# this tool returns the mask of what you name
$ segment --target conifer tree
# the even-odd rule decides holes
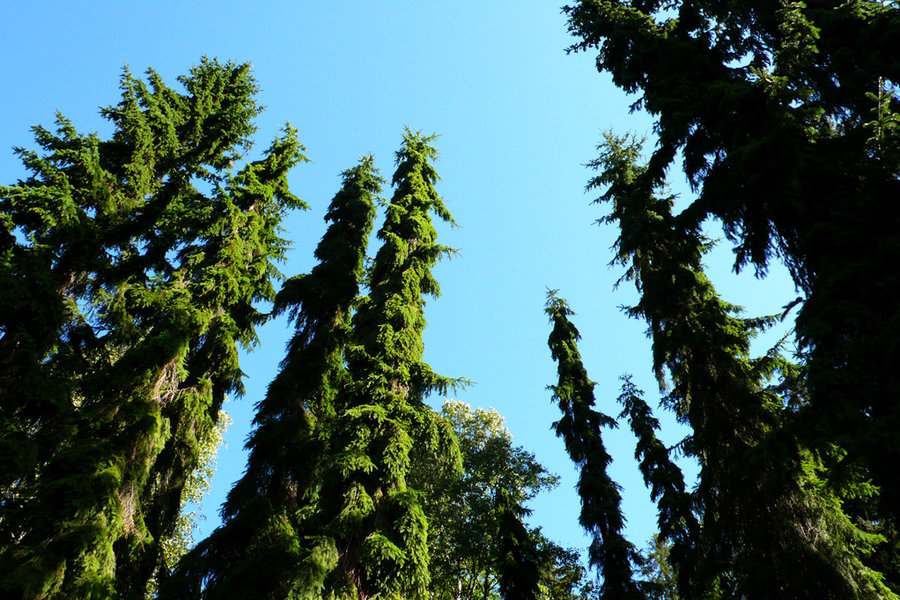
[[[355,167],[344,172],[342,188],[332,200],[325,218],[331,223],[314,253],[319,262],[310,273],[289,279],[275,298],[275,314],[288,312],[297,326],[283,362],[258,409],[247,447],[249,453],[247,470],[231,491],[223,508],[224,523],[185,557],[172,581],[164,587],[163,598],[201,597],[208,598],[288,598],[299,592],[311,597],[321,593],[322,581],[308,575],[317,560],[298,518],[298,513],[318,500],[318,488],[331,451],[331,431],[336,412],[335,399],[349,379],[344,363],[351,309],[357,297],[363,276],[365,252],[375,215],[375,200],[383,184],[371,156],[366,157]]]
[[[594,382],[589,379],[577,347],[579,333],[568,317],[573,314],[566,301],[550,290],[546,310],[553,326],[548,342],[553,359],[558,363],[559,379],[557,385],[550,387],[563,415],[553,426],[558,436],[564,439],[567,452],[580,470],[578,490],[582,505],[579,523],[593,537],[589,550],[589,562],[600,569],[603,579],[599,597],[606,599],[629,599],[640,600],[644,597],[633,577],[632,562],[636,556],[635,548],[622,534],[624,524],[619,487],[608,475],[607,469],[612,460],[605,448],[600,431],[601,427],[616,427],[615,420],[594,409]]]
[[[535,540],[522,520],[532,512],[520,505],[507,488],[498,488],[495,500],[495,509],[498,528],[496,556],[500,592],[504,600],[538,600],[540,593],[540,559]]]
[[[620,418],[626,417],[637,440],[635,454],[644,482],[650,489],[651,499],[657,503],[659,535],[654,540],[658,549],[662,544],[671,543],[667,558],[684,573],[682,580],[689,583],[696,579],[694,573],[698,566],[698,556],[695,544],[700,538],[700,525],[694,509],[694,501],[690,493],[686,491],[683,475],[680,468],[671,460],[669,451],[656,435],[659,423],[644,400],[642,391],[637,388],[629,376],[622,377],[622,390],[619,401],[623,408]],[[691,590],[685,589],[685,597],[690,597]]]
[[[672,386],[666,400],[693,432],[681,446],[701,467],[695,502],[702,515],[702,532],[696,543],[700,549],[697,573],[678,573],[685,598],[700,598],[715,592],[747,598],[785,597],[798,598],[894,598],[879,574],[866,566],[862,560],[879,538],[858,528],[841,509],[841,499],[824,484],[822,460],[796,444],[791,428],[796,415],[768,382],[780,372],[790,372],[789,364],[774,352],[755,360],[749,357],[749,340],[770,319],[742,319],[734,315],[739,309],[722,301],[702,271],[701,258],[707,246],[689,212],[672,215],[672,199],[657,197],[657,186],[647,188],[646,167],[637,166],[640,144],[608,135],[601,157],[593,165],[602,172],[590,186],[607,188],[600,200],[612,203],[611,214],[604,220],[620,227],[616,260],[629,268],[626,276],[634,280],[641,298],[628,312],[647,321],[653,344],[654,366],[663,385],[667,371]]]
[[[431,213],[452,224],[452,218],[434,187],[439,177],[432,164],[438,153],[431,144],[436,137],[406,130],[396,158],[397,167],[392,180],[395,189],[377,238],[383,243],[374,259],[369,278],[369,295],[362,299],[352,321],[353,332],[347,360],[351,383],[338,398],[332,445],[334,461],[324,479],[319,500],[322,548],[329,547],[335,558],[329,588],[356,598],[426,598],[428,578],[427,524],[418,492],[407,487],[411,449],[459,464],[458,448],[450,426],[423,402],[430,391],[443,392],[460,381],[439,376],[423,361],[424,295],[438,296],[440,288],[430,271],[438,259],[451,250],[437,243]]]
[[[236,345],[253,346],[255,326],[263,319],[252,305],[273,296],[274,262],[282,257],[286,244],[277,228],[285,209],[305,206],[287,190],[286,172],[304,158],[294,130],[287,128],[259,160],[234,171],[233,164],[250,150],[257,87],[246,66],[205,59],[180,81],[187,93],[179,93],[166,86],[155,72],[148,71],[149,86],[126,71],[121,78],[121,103],[101,111],[116,129],[111,140],[80,134],[60,115],[56,135],[36,126],[35,138],[44,153],[17,150],[32,177],[0,190],[0,212],[3,216],[0,363],[0,421],[3,443],[0,471],[1,590],[17,598],[140,598],[162,559],[162,541],[173,533],[185,482],[198,463],[204,442],[213,436],[225,394],[242,392]]]
[[[634,104],[654,116],[659,139],[644,176],[648,187],[663,181],[667,169],[682,155],[682,168],[698,195],[685,215],[697,226],[709,217],[719,220],[736,254],[735,268],[750,265],[762,277],[773,260],[787,266],[801,295],[795,329],[807,376],[807,402],[799,408],[806,424],[796,434],[819,454],[831,454],[832,472],[859,473],[880,487],[880,500],[866,510],[878,512],[877,523],[897,522],[900,511],[900,478],[895,477],[900,455],[897,432],[900,421],[900,371],[896,370],[900,321],[896,299],[900,292],[898,227],[900,208],[894,200],[900,187],[900,132],[898,128],[900,67],[895,41],[900,33],[900,5],[885,1],[736,3],[719,0],[661,2],[657,1],[584,0],[566,7],[570,32],[578,38],[571,50],[599,49],[597,68],[610,74],[616,85],[639,98]]]

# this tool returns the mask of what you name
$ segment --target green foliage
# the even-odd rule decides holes
[[[801,294],[795,325],[806,393],[790,436],[824,462],[827,484],[839,495],[849,472],[861,486],[872,482],[880,491],[863,513],[871,522],[896,522],[900,508],[900,484],[895,467],[900,460],[896,433],[900,424],[900,372],[896,369],[897,359],[900,240],[896,225],[900,215],[895,199],[900,183],[898,136],[900,64],[894,43],[900,31],[900,6],[878,1],[745,3],[706,0],[699,2],[628,1],[579,1],[565,8],[571,33],[578,38],[571,50],[598,50],[597,65],[654,117],[658,143],[635,186],[648,192],[664,181],[666,171],[679,158],[697,196],[679,218],[683,229],[697,229],[707,219],[717,219],[734,248],[736,269],[749,265],[762,277],[773,260],[785,264]]]
[[[452,470],[460,468],[457,442],[448,424],[423,403],[426,395],[463,382],[438,376],[423,362],[424,294],[439,295],[431,269],[447,249],[437,244],[431,213],[453,222],[433,187],[436,182],[434,139],[407,130],[397,160],[394,194],[378,237],[383,242],[368,273],[364,273],[365,251],[374,216],[374,202],[382,183],[369,156],[344,174],[343,187],[333,200],[326,218],[332,222],[315,253],[320,262],[310,273],[288,280],[276,300],[275,312],[289,312],[297,328],[280,371],[258,408],[246,475],[234,486],[223,509],[224,524],[186,556],[162,590],[162,598],[224,598],[241,597],[288,598],[425,598],[429,583],[428,525],[420,492],[407,484],[413,454]],[[364,277],[369,296],[357,297]]]
[[[539,586],[541,578],[539,556],[534,540],[522,520],[531,512],[515,501],[510,493],[504,488],[499,488],[495,498],[496,521],[499,527],[497,545],[497,569],[499,576],[499,589],[504,600],[537,600],[540,591]]]
[[[437,243],[431,213],[452,224],[453,220],[433,186],[439,178],[432,164],[438,154],[431,144],[436,138],[407,130],[396,156],[397,168],[392,180],[395,189],[377,238],[382,242],[371,267],[368,296],[361,299],[352,320],[352,331],[347,363],[351,381],[339,398],[332,442],[334,460],[322,486],[322,530],[334,538],[341,560],[335,575],[341,585],[360,597],[425,598],[429,581],[428,568],[427,526],[419,492],[408,486],[412,448],[450,463],[459,462],[456,441],[444,423],[423,401],[431,391],[443,392],[459,382],[436,375],[423,361],[424,295],[438,296],[440,288],[430,272],[437,260],[451,250]]]
[[[650,489],[651,499],[657,503],[659,534],[655,536],[649,559],[642,561],[641,570],[646,579],[648,564],[651,568],[648,596],[653,598],[661,584],[668,591],[660,592],[672,596],[675,576],[671,571],[670,563],[677,565],[685,573],[684,578],[691,581],[693,572],[698,568],[698,559],[694,544],[700,535],[700,524],[694,508],[694,498],[686,491],[682,471],[670,458],[669,451],[655,435],[660,426],[643,398],[643,392],[634,385],[629,376],[624,376],[619,401],[624,407],[620,417],[626,417],[637,440],[635,454],[644,482]]]
[[[600,431],[601,427],[615,427],[616,421],[592,408],[595,402],[593,389],[595,384],[590,380],[584,367],[577,346],[580,335],[568,316],[573,314],[566,301],[558,296],[555,291],[549,291],[546,311],[553,326],[548,342],[553,359],[558,363],[559,384],[550,387],[562,413],[562,418],[552,425],[558,436],[564,439],[567,452],[581,471],[577,487],[582,505],[579,523],[593,537],[588,555],[590,564],[599,568],[603,579],[600,598],[640,599],[644,597],[633,577],[632,562],[636,557],[635,549],[622,533],[624,526],[619,487],[608,475],[607,469],[612,460],[605,448]]]
[[[198,526],[197,520],[204,517],[193,511],[185,512],[186,506],[191,505],[197,506],[210,489],[216,463],[216,454],[223,440],[225,430],[231,422],[231,418],[222,410],[215,428],[214,434],[205,441],[198,457],[198,466],[190,475],[183,490],[181,500],[182,504],[172,536],[162,541],[163,547],[163,567],[167,570],[171,570],[181,558],[195,543],[194,534]]]
[[[415,455],[409,482],[422,492],[424,509],[429,520],[430,590],[433,598],[443,600],[490,600],[498,597],[501,571],[498,561],[500,537],[509,527],[504,528],[497,505],[497,498],[504,493],[510,502],[519,507],[541,491],[555,486],[558,478],[550,474],[535,459],[534,455],[514,445],[510,432],[505,428],[502,417],[494,410],[474,409],[461,402],[447,400],[440,414],[451,426],[459,445],[462,462],[462,472],[445,463],[437,463],[429,456]],[[540,583],[558,595],[565,586],[560,580],[566,577],[573,578],[567,591],[580,582],[583,568],[579,571],[577,554],[574,559],[535,530],[529,530],[532,546],[541,548],[538,572],[543,579]],[[552,573],[555,569],[564,570],[566,575]]]
[[[541,599],[546,600],[586,600],[597,597],[598,590],[595,578],[588,576],[588,572],[582,563],[580,552],[573,549],[565,549],[545,538],[537,540],[541,573]],[[533,534],[540,533],[533,530]]]
[[[146,594],[146,598],[154,598],[158,595],[159,579],[167,575],[196,542],[194,535],[199,527],[198,521],[205,517],[196,512],[196,508],[209,490],[216,465],[216,455],[223,441],[224,433],[231,421],[227,413],[220,411],[213,435],[209,436],[204,442],[199,452],[197,467],[190,475],[184,486],[181,497],[181,506],[171,535],[161,540],[161,559],[154,578],[149,582]]]
[[[236,597],[289,598],[296,594],[317,595],[328,572],[335,568],[334,543],[307,537],[309,527],[304,512],[316,511],[321,476],[328,466],[336,397],[349,379],[343,362],[351,310],[359,291],[369,234],[373,226],[376,199],[382,182],[369,155],[355,167],[344,172],[342,188],[332,200],[325,218],[331,223],[314,253],[319,262],[310,273],[287,280],[275,300],[275,313],[288,312],[297,327],[279,371],[259,405],[247,446],[249,453],[247,470],[231,491],[223,509],[224,523],[185,557],[161,597],[231,598]]]
[[[618,225],[621,233],[616,245],[617,260],[628,266],[627,277],[632,278],[641,294],[638,304],[627,311],[647,321],[653,344],[654,366],[664,386],[668,378],[672,384],[665,401],[693,431],[680,445],[685,453],[696,458],[701,469],[693,503],[701,515],[702,530],[693,542],[696,556],[677,564],[680,593],[683,598],[698,598],[717,593],[754,598],[776,595],[795,598],[893,598],[879,573],[866,566],[864,559],[881,539],[856,525],[842,508],[842,494],[827,485],[824,457],[811,454],[794,437],[801,417],[778,393],[797,384],[792,378],[798,371],[775,351],[760,358],[749,357],[750,339],[772,319],[743,319],[736,316],[738,308],[721,300],[704,274],[700,260],[708,245],[698,232],[690,208],[679,215],[671,214],[672,200],[654,195],[659,186],[646,187],[646,168],[634,164],[641,147],[634,141],[609,136],[595,165],[602,173],[591,185],[608,189],[600,199],[613,204],[607,221]],[[651,484],[669,468],[657,460],[657,465],[643,464]],[[644,448],[647,444],[646,423],[636,428]],[[683,523],[690,532],[690,516],[682,506]],[[785,380],[778,386],[769,383],[780,374]],[[625,387],[626,402],[637,395]],[[628,407],[640,419],[637,405]],[[682,535],[673,529],[673,542]]]
[[[654,535],[646,550],[641,552],[640,567],[640,572],[643,578],[642,587],[650,600],[679,600],[677,578],[671,562],[671,545],[663,541],[660,536]]]
[[[151,70],[146,84],[125,71],[121,79],[122,101],[101,111],[116,130],[110,140],[80,133],[59,114],[56,134],[38,126],[33,129],[41,152],[16,150],[32,176],[0,191],[4,229],[0,237],[0,332],[0,533],[2,537],[0,589],[18,597],[142,597],[150,579],[163,565],[163,542],[174,534],[184,491],[215,434],[224,395],[242,392],[236,347],[255,344],[255,326],[264,319],[253,303],[272,298],[275,266],[287,246],[277,227],[286,209],[305,207],[286,187],[287,170],[305,160],[294,130],[288,127],[259,160],[233,168],[250,149],[257,88],[247,66],[205,59],[179,80],[187,93],[174,92]]]

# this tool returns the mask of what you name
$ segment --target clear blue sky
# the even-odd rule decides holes
[[[582,165],[594,157],[601,130],[650,132],[652,122],[643,114],[629,115],[629,100],[594,69],[594,56],[564,54],[570,39],[556,2],[517,1],[221,2],[56,2],[0,0],[5,32],[0,39],[0,183],[10,184],[25,174],[10,148],[31,145],[30,125],[51,125],[58,108],[81,130],[109,131],[97,108],[117,102],[119,73],[125,64],[136,74],[152,66],[171,84],[203,55],[252,63],[266,111],[259,120],[258,147],[265,147],[286,120],[298,128],[312,162],[296,169],[291,176],[292,190],[311,205],[311,210],[290,216],[286,226],[295,246],[282,270],[290,276],[312,267],[312,251],[324,230],[322,217],[339,184],[339,173],[371,151],[388,179],[404,125],[438,134],[440,190],[461,229],[441,229],[441,242],[459,248],[459,256],[436,269],[444,297],[427,305],[426,360],[440,373],[478,382],[456,398],[478,407],[495,407],[506,419],[516,443],[532,451],[547,468],[563,477],[559,488],[534,500],[531,522],[560,544],[583,549],[587,543],[577,524],[579,504],[573,489],[578,476],[550,426],[559,415],[545,386],[555,382],[555,368],[546,345],[549,328],[543,309],[546,288],[558,288],[578,313],[574,320],[584,337],[581,348],[601,409],[617,415],[618,376],[630,372],[653,405],[658,397],[650,370],[650,349],[641,323],[627,319],[616,307],[635,301],[630,284],[612,291],[621,269],[607,267],[614,231],[593,224],[605,212],[583,192],[589,173]],[[248,395],[225,405],[233,419],[210,495],[203,505],[205,533],[218,523],[217,508],[245,465],[243,447],[254,405],[273,375],[289,333],[285,321],[273,321],[261,331],[261,348],[243,359]],[[656,515],[633,460],[633,441],[626,427],[606,436],[614,461],[611,474],[622,486],[630,540],[642,546],[655,530]],[[795,295],[784,273],[776,272],[764,282],[730,274],[730,253],[724,246],[710,258],[711,274],[727,300],[747,307],[752,314],[776,312]],[[683,434],[662,414],[665,440],[673,444]],[[684,184],[674,180],[674,189],[687,195]]]

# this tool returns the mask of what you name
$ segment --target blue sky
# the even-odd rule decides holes
[[[550,330],[543,308],[547,288],[559,289],[578,314],[574,319],[584,338],[581,348],[602,411],[617,415],[618,376],[630,372],[653,405],[658,398],[643,324],[626,318],[618,308],[635,300],[630,284],[612,291],[621,269],[607,267],[615,231],[593,224],[605,211],[583,192],[589,173],[583,165],[594,157],[601,130],[651,132],[653,122],[644,114],[629,114],[630,100],[594,69],[593,55],[566,55],[567,35],[564,16],[555,2],[499,1],[265,2],[53,2],[0,0],[5,26],[0,42],[0,183],[8,184],[25,175],[10,148],[31,145],[30,125],[51,125],[58,109],[81,130],[109,131],[97,108],[117,102],[119,73],[125,64],[136,74],[152,66],[171,84],[203,55],[252,63],[266,111],[258,121],[257,150],[263,149],[287,120],[298,129],[311,161],[291,173],[292,190],[311,205],[310,211],[291,215],[285,224],[294,247],[282,271],[289,276],[312,268],[312,251],[324,230],[322,215],[340,183],[339,173],[370,151],[388,179],[404,125],[438,134],[440,191],[461,228],[441,228],[441,242],[460,249],[459,255],[435,269],[444,295],[427,306],[426,360],[440,373],[478,382],[456,398],[478,407],[495,407],[506,419],[516,443],[535,453],[544,466],[563,477],[560,487],[533,500],[531,522],[560,544],[583,549],[587,543],[577,524],[579,504],[573,489],[578,475],[549,427],[559,414],[545,388],[556,380],[546,341]],[[225,405],[232,419],[211,492],[203,505],[205,533],[218,523],[217,508],[244,467],[243,447],[253,410],[282,357],[289,328],[281,319],[264,326],[258,351],[242,359],[248,395]],[[710,273],[724,297],[756,314],[776,312],[796,295],[785,273],[776,270],[763,282],[730,273],[731,254],[725,243],[709,257]],[[630,541],[642,546],[655,530],[656,515],[633,460],[633,441],[626,427],[606,435],[614,462],[610,474],[622,485]],[[667,443],[676,443],[683,433],[660,411]],[[676,177],[672,188],[688,198],[686,187]]]

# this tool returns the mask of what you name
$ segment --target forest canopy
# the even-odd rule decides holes
[[[515,444],[501,414],[447,398],[472,385],[464,373],[440,376],[425,360],[425,305],[439,296],[438,262],[457,253],[442,240],[456,226],[438,176],[438,136],[405,127],[388,176],[367,153],[341,173],[310,268],[282,275],[279,270],[292,243],[284,227],[291,213],[308,208],[289,176],[310,159],[290,124],[259,150],[260,87],[247,64],[204,58],[171,86],[152,68],[141,78],[123,70],[118,102],[100,110],[110,133],[84,133],[59,112],[55,128],[33,127],[34,149],[14,149],[28,175],[0,190],[0,596],[14,598],[111,598],[555,599],[895,598],[900,594],[897,363],[896,194],[900,172],[898,97],[900,10],[893,2],[747,3],[584,0],[563,8],[573,53],[596,56],[596,67],[654,121],[651,138],[606,128],[586,176],[599,224],[616,234],[611,254],[600,255],[636,293],[623,312],[646,327],[659,394],[651,398],[619,364],[606,364],[603,379],[620,377],[619,398],[599,394],[589,349],[622,341],[582,339],[576,323],[598,306],[569,304],[565,289],[548,291],[544,310],[553,380],[535,395],[559,412],[550,427],[577,472],[578,522],[588,541],[584,552],[555,543],[532,517],[529,503],[560,480],[530,451]],[[216,529],[193,541],[191,505],[203,493],[228,419],[222,404],[244,392],[246,353],[258,346],[260,327],[282,316],[293,331],[274,377],[255,403],[244,472],[232,485]],[[749,314],[721,293],[706,265],[715,245],[732,249],[734,272],[761,280],[784,268],[797,293],[777,314]],[[630,539],[610,438],[631,434],[635,470],[656,508],[653,540]],[[774,327],[788,333],[763,350],[755,340]],[[673,444],[667,414],[680,423],[681,438]],[[683,175],[690,191],[672,192]],[[517,376],[498,354],[496,367]]]

